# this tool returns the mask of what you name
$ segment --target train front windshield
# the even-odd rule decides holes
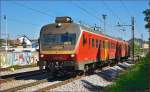
[[[41,41],[41,46],[42,50],[73,50],[75,46],[76,40],[76,34],[74,33],[60,33],[58,34],[44,34],[41,36],[41,40],[40,43]]]

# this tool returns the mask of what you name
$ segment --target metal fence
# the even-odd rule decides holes
[[[35,63],[37,63],[38,59],[38,52],[34,51],[35,52],[0,52],[0,66],[1,68],[8,67],[14,65],[25,65]]]

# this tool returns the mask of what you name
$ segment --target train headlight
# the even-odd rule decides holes
[[[74,57],[76,56],[73,54],[71,54],[72,59]]]
[[[56,27],[58,27],[58,28],[62,26],[61,22],[60,24],[59,22]]]
[[[42,54],[39,56],[42,58],[45,56]]]

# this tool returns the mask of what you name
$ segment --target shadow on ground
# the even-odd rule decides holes
[[[103,92],[103,87],[101,86],[95,85],[85,80],[81,80],[83,84],[84,87],[90,91]]]

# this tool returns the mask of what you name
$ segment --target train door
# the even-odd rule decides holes
[[[108,40],[105,40],[104,46],[105,44],[104,51],[104,57],[106,61],[109,57],[107,56],[109,56],[108,53],[109,55],[108,50]]]
[[[121,46],[117,41],[116,47],[116,51],[115,58],[118,60],[116,61],[120,60],[121,56]]]

